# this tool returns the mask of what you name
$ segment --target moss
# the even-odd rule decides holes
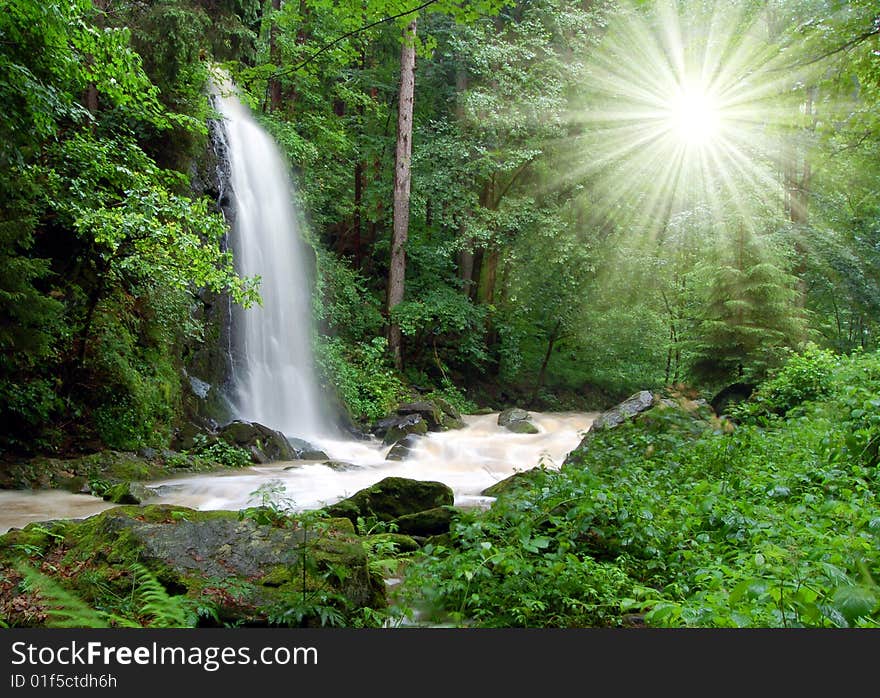
[[[368,536],[364,539],[367,545],[374,549],[384,545],[393,544],[397,554],[407,554],[415,551],[420,548],[419,544],[415,539],[408,535],[397,533],[382,533]]]

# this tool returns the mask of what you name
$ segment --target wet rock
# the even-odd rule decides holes
[[[410,434],[397,441],[391,448],[387,454],[385,460],[396,461],[400,461],[405,460],[411,456],[413,451],[417,446],[422,437],[417,434]]]
[[[401,404],[396,410],[398,415],[405,416],[417,414],[424,420],[429,431],[439,431],[442,426],[443,413],[439,406],[432,402],[424,401]]]
[[[411,414],[399,418],[397,423],[387,429],[383,441],[384,445],[392,445],[404,437],[410,434],[424,434],[428,432],[427,424],[420,414]]]
[[[427,537],[447,533],[454,518],[458,514],[458,510],[451,506],[442,506],[398,517],[394,522],[397,526],[398,532],[406,535]]]
[[[460,419],[456,418],[444,413],[442,420],[442,425],[444,430],[462,429],[466,427],[466,423]]]
[[[156,496],[156,492],[140,483],[134,482],[126,482],[113,485],[104,492],[102,498],[106,501],[118,504],[126,504],[137,505],[142,503],[146,500]]]
[[[324,509],[331,516],[348,518],[355,523],[359,516],[364,518],[373,517],[381,521],[390,522],[400,517],[434,508],[453,504],[454,497],[451,488],[441,482],[413,480],[397,477],[387,477],[370,487],[359,491],[352,496]]]
[[[295,459],[302,460],[327,460],[328,456],[323,450],[303,439],[293,437],[286,439],[295,452]]]
[[[434,398],[434,403],[440,408],[444,415],[454,420],[460,421],[462,416],[459,410],[446,400],[442,398]]]
[[[296,459],[296,451],[281,432],[258,423],[236,420],[221,428],[219,434],[220,438],[232,445],[250,451],[253,462],[262,463]]]
[[[335,471],[341,472],[355,469],[359,467],[354,464],[348,462],[336,460],[326,460],[321,464]]]
[[[526,434],[534,434],[539,433],[539,429],[531,422],[529,421],[531,416],[528,412],[519,408],[512,408],[499,413],[497,424],[515,433]]]

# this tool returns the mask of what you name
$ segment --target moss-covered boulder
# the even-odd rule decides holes
[[[350,497],[326,508],[325,511],[331,516],[345,517],[355,522],[358,517],[368,518],[373,517],[384,522],[390,522],[404,516],[443,506],[452,506],[454,499],[453,491],[446,484],[433,481],[421,481],[397,477],[387,477],[374,485],[359,491]]]
[[[544,471],[540,468],[516,473],[484,489],[481,493],[482,496],[498,497],[513,493],[520,490],[530,488],[533,483],[540,477]]]
[[[50,614],[39,592],[21,586],[20,563],[42,565],[42,571],[88,606],[141,624],[144,620],[144,609],[137,606],[137,582],[133,571],[135,563],[143,565],[171,596],[184,597],[192,606],[211,610],[209,623],[257,625],[296,624],[302,611],[308,623],[315,613],[303,604],[319,601],[343,616],[365,607],[382,608],[386,605],[383,580],[370,571],[366,550],[348,520],[322,520],[304,527],[291,518],[279,516],[270,524],[229,511],[202,512],[182,507],[153,505],[144,507],[122,506],[82,521],[34,525],[0,536],[0,601],[0,619],[11,625],[43,625]]]
[[[153,490],[140,483],[123,482],[113,485],[104,491],[102,498],[106,501],[118,504],[136,505],[156,496],[158,494]]]
[[[398,517],[394,522],[399,532],[406,535],[425,537],[442,534],[448,532],[452,522],[458,514],[458,510],[450,506],[442,506]]]

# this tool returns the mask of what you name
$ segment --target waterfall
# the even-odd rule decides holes
[[[225,147],[229,170],[229,196],[233,214],[230,244],[234,255],[236,271],[242,276],[259,277],[262,305],[244,309],[235,306],[232,315],[232,347],[230,403],[236,418],[262,423],[288,435],[308,438],[330,435],[334,432],[318,386],[311,347],[311,302],[306,260],[306,245],[302,240],[288,168],[275,142],[257,123],[226,84],[216,96],[215,105],[223,118]]]

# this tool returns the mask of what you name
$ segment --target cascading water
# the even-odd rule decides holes
[[[285,162],[272,138],[258,125],[227,85],[216,97],[216,106],[223,118],[234,219],[230,238],[238,274],[249,277],[259,277],[262,306],[233,309],[232,324],[233,350],[230,400],[237,417],[267,425],[291,436],[313,438],[332,435],[334,430],[317,385],[311,347],[311,303],[303,243],[293,202],[294,192]]]

